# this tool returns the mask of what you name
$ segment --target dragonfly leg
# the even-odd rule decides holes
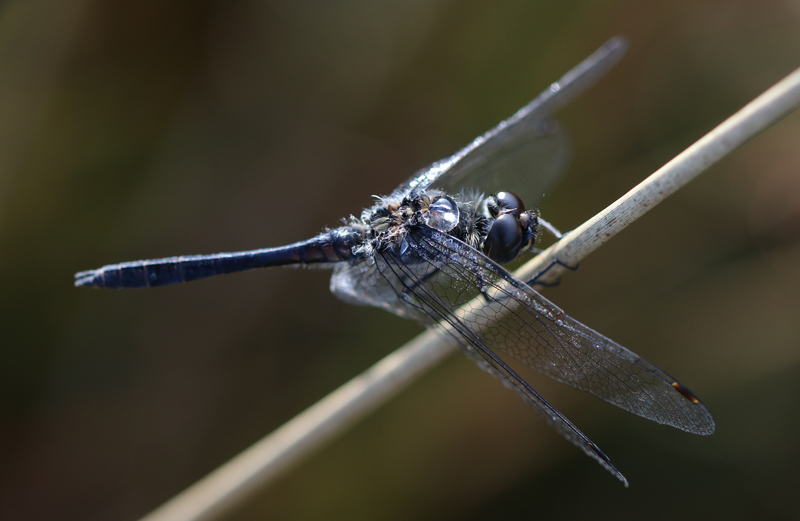
[[[538,223],[555,237],[559,240],[566,235],[566,233],[562,233],[557,229],[553,225],[540,217],[538,219]]]
[[[556,265],[559,265],[572,271],[576,271],[580,265],[570,266],[555,258],[548,266],[533,276],[533,277],[524,283],[529,286],[538,285],[544,287],[555,287],[559,285],[561,281],[560,277],[557,278],[555,282],[550,283],[540,282],[537,280],[541,277]],[[488,287],[484,284],[481,284],[481,293],[487,305],[493,302],[502,302],[510,297],[506,294],[498,296],[490,296],[485,288]]]
[[[539,279],[555,266],[559,265],[569,270],[574,271],[578,270],[579,264],[571,266],[557,259],[553,259],[549,265],[539,272],[526,282],[527,285],[531,286],[535,284],[545,287],[554,287],[560,284],[561,279],[559,276],[554,283],[546,283],[538,281]]]

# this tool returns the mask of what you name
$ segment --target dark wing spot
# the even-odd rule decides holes
[[[677,381],[673,381],[671,385],[681,394],[695,404],[699,403],[699,399],[690,391]]]

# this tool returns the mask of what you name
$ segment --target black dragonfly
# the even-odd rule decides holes
[[[696,434],[709,435],[716,428],[711,414],[692,392],[664,371],[572,318],[533,289],[537,278],[523,283],[501,266],[525,253],[536,252],[535,243],[543,228],[559,234],[540,217],[537,209],[526,209],[523,201],[536,202],[567,166],[570,147],[562,129],[549,115],[598,80],[624,53],[627,46],[623,38],[613,38],[518,112],[453,155],[422,170],[341,227],[328,230],[312,239],[282,247],[242,252],[173,257],[116,264],[76,274],[75,285],[108,288],[152,287],[256,268],[289,265],[329,264],[334,267],[330,290],[346,302],[376,306],[440,331],[483,369],[515,391],[555,429],[627,485],[626,480],[606,455],[496,354],[505,354],[553,379],[589,393],[634,414]]]

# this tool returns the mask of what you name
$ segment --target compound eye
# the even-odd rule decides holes
[[[509,191],[502,191],[495,194],[494,197],[496,200],[499,207],[509,212],[517,218],[525,211],[524,204],[520,197],[514,193]]]
[[[493,222],[485,240],[483,246],[484,253],[491,259],[499,264],[505,264],[516,258],[519,253],[522,241],[522,229],[518,220],[511,212],[497,217]]]

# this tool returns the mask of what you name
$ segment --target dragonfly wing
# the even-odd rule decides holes
[[[482,369],[501,381],[503,385],[515,391],[559,433],[597,461],[627,486],[627,481],[600,449],[496,355],[471,328],[469,323],[456,316],[439,293],[447,290],[437,291],[437,263],[418,258],[404,258],[398,254],[385,252],[376,254],[374,258],[350,265],[340,265],[336,267],[332,283],[334,293],[352,303],[372,305],[386,309],[406,318],[411,318],[444,335],[447,340],[458,346]]]
[[[437,188],[454,194],[461,188],[480,190],[487,194],[506,189],[514,189],[529,207],[535,206],[545,192],[551,188],[568,164],[570,153],[569,142],[557,122],[549,118],[554,111],[565,105],[596,82],[621,58],[627,47],[626,40],[616,36],[511,117],[486,133],[455,154],[419,171],[396,189],[395,194],[415,188]]]
[[[567,168],[571,158],[571,148],[570,141],[563,128],[555,119],[538,120],[523,118],[517,123],[505,127],[490,138],[482,142],[451,167],[446,176],[441,176],[429,186],[450,193],[458,193],[463,187],[487,195],[509,188],[519,195],[528,208],[536,207],[546,193],[550,193]]]
[[[416,316],[399,300],[396,290],[381,273],[381,267],[378,262],[378,258],[372,257],[351,263],[342,262],[334,266],[330,287],[333,294],[349,304],[374,306],[386,310],[404,318],[416,320]]]
[[[688,389],[662,370],[620,345],[566,315],[561,309],[482,254],[455,238],[428,228],[421,228],[409,235],[408,242],[416,257],[424,259],[431,274],[420,282],[426,292],[436,298],[438,316],[463,306],[458,318],[489,348],[508,355],[549,377],[591,394],[636,415],[689,432],[704,435],[712,434],[715,427],[713,418],[707,409]],[[425,311],[431,314],[431,304],[426,303]]]

